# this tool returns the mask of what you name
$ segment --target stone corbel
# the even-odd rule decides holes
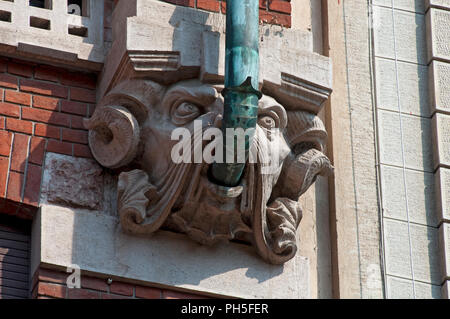
[[[119,176],[118,191],[118,212],[123,230],[132,234],[147,235],[163,228],[183,233],[199,243],[211,245],[224,240],[238,240],[253,244],[261,257],[271,264],[282,264],[294,257],[297,250],[296,232],[303,214],[298,199],[315,181],[317,176],[332,174],[333,168],[325,153],[327,134],[324,126],[317,114],[331,93],[331,65],[329,59],[312,52],[311,33],[271,26],[261,27],[260,57],[261,61],[260,88],[264,95],[260,101],[255,135],[256,163],[246,163],[245,173],[238,187],[224,187],[216,184],[208,178],[209,163],[205,161],[192,163],[175,163],[170,155],[176,144],[171,138],[171,132],[178,128],[184,128],[193,135],[195,128],[194,119],[202,123],[202,132],[208,128],[220,129],[223,101],[219,93],[223,86],[224,66],[224,16],[150,0],[119,1],[119,6],[128,6],[121,17],[115,16],[115,39],[100,82],[100,101],[92,118],[85,122],[90,131],[89,140],[92,154],[103,167],[125,169]]]

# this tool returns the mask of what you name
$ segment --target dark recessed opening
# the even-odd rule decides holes
[[[29,2],[29,6],[30,6],[47,9],[52,9],[52,0],[30,0]]]
[[[7,11],[0,10],[0,21],[9,22],[11,22],[11,13]]]
[[[87,37],[88,35],[88,29],[85,27],[69,25],[68,29],[68,33],[72,35],[83,37]]]
[[[68,6],[68,13],[71,14],[83,16],[89,16],[89,0],[67,0]]]
[[[41,29],[50,30],[50,20],[45,19],[37,17],[32,17],[34,16],[30,17],[30,26],[33,27]]]

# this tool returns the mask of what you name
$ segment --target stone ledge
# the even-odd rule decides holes
[[[33,271],[40,263],[57,267],[66,267],[75,263],[84,271],[147,282],[152,285],[167,286],[205,293],[244,298],[309,298],[309,260],[299,256],[282,266],[269,265],[259,259],[250,247],[238,244],[227,244],[211,247],[204,247],[185,239],[184,236],[170,232],[160,231],[150,238],[130,236],[123,233],[116,218],[92,211],[78,210],[55,206],[43,205],[33,226],[33,237],[34,245],[40,245],[40,253],[33,255]]]

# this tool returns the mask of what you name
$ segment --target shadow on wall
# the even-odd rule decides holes
[[[106,216],[93,218],[91,213],[85,210],[75,213],[73,223],[72,254],[72,263],[79,265],[85,270],[102,273],[108,272],[114,275],[137,279],[153,278],[154,282],[158,282],[158,278],[166,278],[171,281],[167,284],[178,286],[187,284],[198,285],[206,279],[240,269],[245,270],[245,276],[263,283],[283,273],[284,266],[274,266],[263,262],[252,247],[246,245],[234,243],[219,244],[213,247],[202,246],[190,240],[184,235],[163,231],[159,231],[153,235],[142,237],[124,234],[116,217]],[[203,47],[192,48],[191,38],[185,36],[187,32],[192,32],[189,28],[198,33],[198,37],[202,37],[202,31],[211,31],[211,26],[206,25],[211,14],[200,10],[193,12],[183,7],[175,7],[172,17],[168,22],[176,30],[172,39],[173,51],[180,52],[183,47],[190,46],[190,52],[195,52],[201,59]],[[158,80],[167,86],[182,79],[198,79],[200,75],[200,67],[194,66],[178,70],[168,77],[162,77]],[[210,51],[208,55],[216,57],[216,61],[209,61],[218,71],[219,65],[219,52],[212,55]],[[216,37],[217,42],[204,49],[211,50],[219,50],[219,37]],[[111,173],[116,174],[121,171],[131,169],[127,166]],[[225,23],[225,15],[222,22]],[[194,18],[195,24],[191,22]]]

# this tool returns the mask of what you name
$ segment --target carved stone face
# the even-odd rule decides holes
[[[171,139],[172,133],[177,128],[186,128],[194,137],[195,121],[201,120],[203,132],[212,127],[220,128],[223,109],[223,98],[213,87],[194,80],[180,82],[166,88],[150,81],[132,80],[120,84],[111,90],[98,106],[93,116],[86,124],[90,131],[90,145],[94,156],[102,165],[112,168],[125,168],[119,177],[118,194],[118,207],[123,229],[130,233],[149,234],[163,227],[184,233],[201,244],[213,244],[220,240],[239,240],[254,243],[259,254],[268,262],[280,264],[292,258],[296,252],[296,231],[302,215],[297,199],[314,181],[317,175],[332,170],[328,160],[322,153],[326,133],[320,120],[314,115],[300,111],[288,112],[271,97],[265,96],[260,100],[258,120],[253,147],[254,163],[247,163],[240,185],[236,187],[224,187],[211,182],[208,177],[209,164],[203,160],[176,164],[171,157],[171,151],[178,141]],[[126,167],[131,163],[140,168],[127,171]],[[203,141],[204,148],[211,141]]]

